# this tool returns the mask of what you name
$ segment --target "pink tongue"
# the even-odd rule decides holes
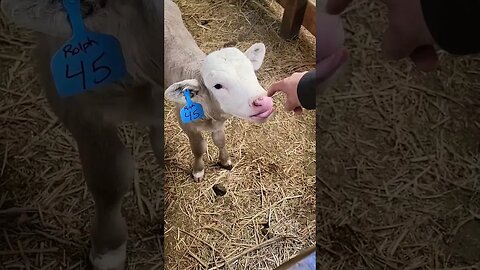
[[[256,106],[265,107],[271,108],[273,105],[273,99],[271,97],[265,96],[254,101],[254,103]]]
[[[255,116],[256,117],[265,118],[269,116],[271,112],[271,108],[269,109],[268,110],[261,113]]]
[[[255,116],[255,117],[264,118],[268,117],[270,114],[272,110],[273,106],[273,98],[266,96],[264,96],[254,101],[254,105],[259,107],[256,108],[257,111],[261,111],[262,112],[256,115]]]

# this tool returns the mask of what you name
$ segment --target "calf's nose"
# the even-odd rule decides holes
[[[255,107],[262,107],[269,108],[273,107],[273,100],[272,98],[267,96],[262,96],[264,97],[260,97],[254,100],[252,104]]]

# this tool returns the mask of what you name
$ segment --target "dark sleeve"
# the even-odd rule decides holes
[[[305,74],[300,80],[297,89],[297,95],[299,100],[302,107],[308,110],[312,110],[316,108],[316,93],[315,88],[316,90],[316,70],[314,69]]]
[[[421,0],[422,8],[426,23],[436,43],[444,50],[452,54],[463,55],[478,53],[480,52],[480,33],[479,29],[480,23],[480,0],[463,0],[459,1],[445,0]]]

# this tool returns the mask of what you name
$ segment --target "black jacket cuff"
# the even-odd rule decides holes
[[[438,46],[449,53],[459,55],[466,55],[480,52],[480,36],[478,33],[478,28],[480,24],[480,0],[464,0],[460,1],[442,0],[421,0],[422,9],[425,20],[430,32]]]
[[[316,83],[316,71],[315,69],[308,72],[301,78],[297,87],[297,95],[299,100],[302,107],[308,110],[312,110],[316,108],[316,93],[315,89]]]

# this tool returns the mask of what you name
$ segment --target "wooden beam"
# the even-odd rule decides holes
[[[309,32],[315,36],[316,36],[316,3],[312,0],[308,0],[306,8],[304,12],[302,24]],[[275,0],[285,9],[284,16],[285,16],[286,9],[291,8],[292,0]]]
[[[279,266],[280,267],[275,268],[275,270],[296,270],[300,269],[305,270],[314,270],[316,266],[315,263],[316,250],[316,246],[302,250],[297,256],[296,256]]]
[[[280,31],[280,35],[285,39],[289,39],[296,38],[299,32],[300,28],[302,24],[306,9],[308,0],[288,0],[284,9]]]

